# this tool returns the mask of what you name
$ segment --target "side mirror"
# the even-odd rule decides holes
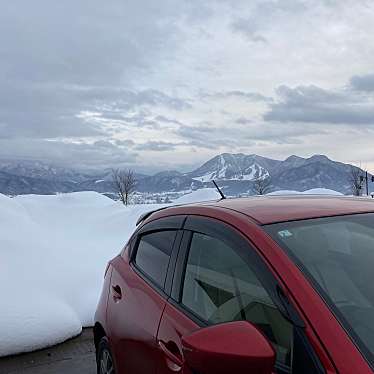
[[[274,366],[276,354],[274,349],[266,338],[255,326],[248,322],[244,321],[237,321],[228,323],[220,324],[198,330],[190,335],[182,337],[183,352],[187,365],[192,369],[202,374],[252,373],[257,374],[272,374]]]

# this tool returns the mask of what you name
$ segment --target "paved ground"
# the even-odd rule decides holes
[[[92,329],[84,329],[82,333],[79,337],[70,340],[54,347],[30,353],[7,357],[0,359],[0,374],[91,374],[96,374],[96,367],[93,340],[92,333]]]

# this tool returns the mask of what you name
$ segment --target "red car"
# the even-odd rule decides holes
[[[166,208],[142,217],[135,232],[121,253],[109,263],[105,273],[104,287],[95,317],[94,337],[97,355],[98,373],[135,374],[162,374],[279,373],[338,373],[343,374],[372,373],[374,365],[374,206],[373,200],[358,198],[307,196],[279,197],[275,196],[244,199],[232,199]]]

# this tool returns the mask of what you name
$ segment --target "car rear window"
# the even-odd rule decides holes
[[[175,230],[171,231],[161,231],[143,235],[139,241],[136,253],[135,262],[136,266],[149,278],[158,286],[162,289],[164,288],[169,262],[176,234]]]

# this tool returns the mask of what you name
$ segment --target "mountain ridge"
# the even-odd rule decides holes
[[[270,178],[271,182],[270,190],[278,190],[282,189],[303,191],[314,188],[329,188],[346,194],[350,193],[349,175],[352,165],[332,160],[325,155],[315,155],[305,158],[293,154],[282,161],[254,154],[234,153],[222,153],[210,159],[194,170],[185,173],[175,170],[165,170],[152,175],[136,174],[137,182],[137,192],[143,193],[182,192],[211,186],[213,179],[217,182],[229,196],[248,195],[252,193],[253,183],[257,180]],[[76,169],[59,166],[47,162],[36,160],[9,160],[0,160],[0,193],[11,195],[34,193],[35,194],[50,194],[90,190],[102,193],[114,193],[111,177],[111,170],[80,171]],[[374,189],[370,182],[370,192]]]

